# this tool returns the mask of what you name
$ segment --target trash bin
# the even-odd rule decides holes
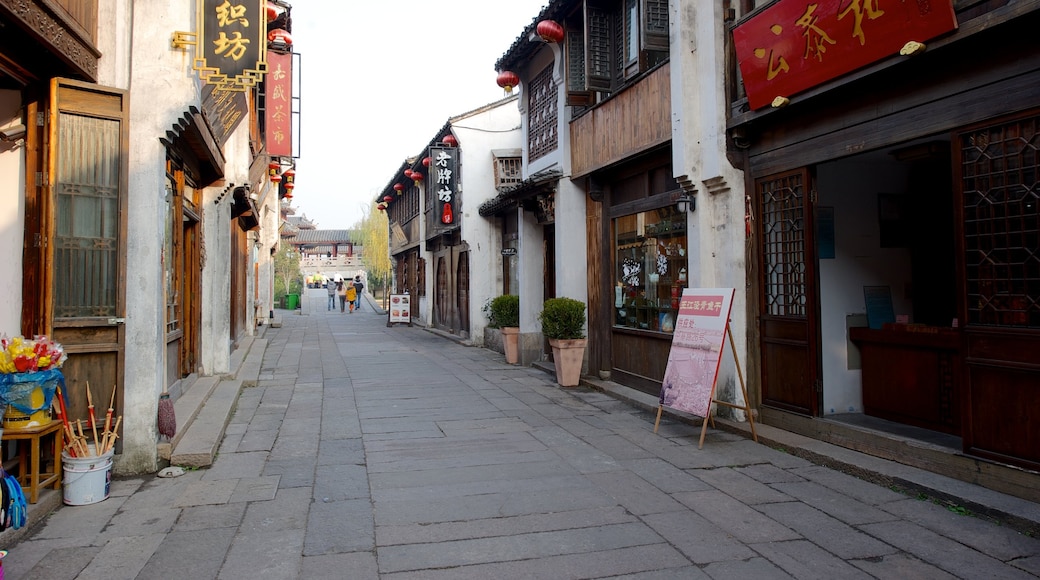
[[[298,308],[299,304],[299,294],[286,294],[286,306],[288,310],[294,310]]]

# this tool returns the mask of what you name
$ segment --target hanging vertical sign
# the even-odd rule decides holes
[[[268,51],[267,60],[268,70],[265,85],[265,127],[267,148],[269,156],[292,157],[291,105],[292,93],[292,53],[283,54],[275,51]]]
[[[437,218],[442,226],[448,226],[455,223],[458,209],[457,167],[458,161],[456,147],[430,147],[431,169],[432,186],[437,197]]]
[[[734,290],[729,288],[695,289],[686,288],[682,295],[660,396],[661,405],[706,418],[710,407],[724,343]]]
[[[195,45],[197,54],[192,67],[199,72],[202,81],[225,89],[242,91],[254,86],[262,77],[266,69],[266,17],[263,0],[198,0],[198,31]]]

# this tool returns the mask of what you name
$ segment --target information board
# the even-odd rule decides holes
[[[390,324],[397,323],[411,323],[410,308],[410,294],[390,294],[390,302],[388,315]]]
[[[660,396],[661,405],[702,417],[708,417],[727,329],[734,292],[734,288],[687,289],[683,291]]]

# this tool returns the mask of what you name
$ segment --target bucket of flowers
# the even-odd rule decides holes
[[[51,419],[50,409],[52,401],[58,388],[64,386],[64,379],[60,368],[68,357],[62,346],[43,335],[30,339],[18,336],[12,338],[0,337],[0,408],[5,409],[2,423],[5,428],[18,429],[48,424]]]

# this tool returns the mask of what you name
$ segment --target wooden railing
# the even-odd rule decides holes
[[[52,0],[43,3],[50,5],[58,16],[81,30],[80,32],[95,46],[97,45],[98,13],[98,4],[97,0]]]
[[[572,177],[581,176],[659,144],[665,143],[671,139],[670,64],[666,63],[635,83],[570,123]]]

